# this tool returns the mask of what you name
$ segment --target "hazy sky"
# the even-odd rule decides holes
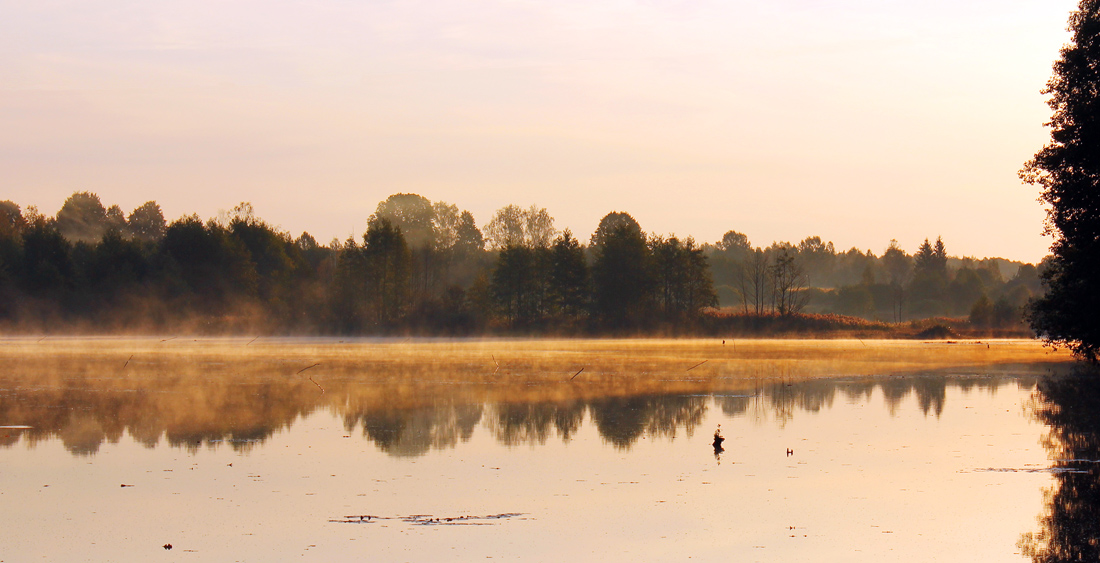
[[[471,210],[481,225],[502,205],[537,203],[586,241],[601,216],[614,209],[630,212],[646,230],[715,241],[727,230],[742,231],[757,245],[818,235],[844,249],[854,246],[881,253],[892,237],[912,252],[924,238],[942,235],[951,254],[1039,260],[1051,242],[1040,235],[1043,216],[1035,188],[1021,184],[1015,172],[1048,138],[1049,111],[1040,92],[1067,34],[1071,0],[773,0],[767,1],[281,0],[0,0],[0,197],[53,215],[71,192],[90,190],[127,211],[153,198],[171,219],[195,211],[206,218],[247,199],[265,219],[297,235],[305,229],[322,242],[361,233],[378,202],[393,192],[413,192]]]

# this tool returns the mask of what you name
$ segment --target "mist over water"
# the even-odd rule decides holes
[[[172,543],[172,556],[192,549],[204,559],[287,558],[404,560],[449,557],[502,557],[539,560],[563,557],[680,560],[685,556],[770,560],[807,556],[817,560],[924,560],[929,553],[1007,558],[1023,549],[1038,553],[1035,518],[1044,512],[1043,487],[1058,487],[1061,463],[1047,458],[1062,437],[1039,412],[1050,412],[1048,379],[1072,365],[1030,341],[942,343],[822,341],[604,340],[165,339],[19,339],[0,341],[0,355],[8,368],[0,378],[0,461],[6,476],[0,490],[11,509],[0,521],[20,538],[4,550],[8,558],[68,559],[83,552],[94,559],[145,560]],[[726,440],[722,453],[709,444],[718,424]],[[109,529],[124,530],[128,541],[114,541]],[[68,522],[60,544],[55,522]],[[547,540],[567,533],[570,546]],[[981,532],[968,524],[984,517]]]

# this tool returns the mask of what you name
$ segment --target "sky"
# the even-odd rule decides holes
[[[149,200],[158,201],[169,221],[192,212],[208,218],[247,200],[259,216],[296,236],[306,230],[322,242],[361,235],[378,203],[392,193],[412,192],[470,210],[481,226],[506,204],[539,205],[585,241],[608,211],[628,211],[646,231],[715,242],[728,230],[743,232],[756,246],[818,235],[841,250],[854,247],[880,254],[893,238],[911,253],[926,238],[942,237],[951,255],[1039,261],[1048,251],[1037,187],[1022,184],[1016,172],[1049,139],[1047,97],[1040,94],[1067,34],[1071,0],[554,0],[109,0],[0,0],[0,197],[52,216],[73,191],[91,191],[127,212]]]

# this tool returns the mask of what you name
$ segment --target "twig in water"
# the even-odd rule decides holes
[[[321,390],[321,391],[322,396],[325,392],[324,388],[318,383],[310,377],[307,378],[312,382]]]
[[[316,363],[314,364],[303,368],[297,372],[296,371],[296,375],[314,367],[321,365],[320,363]]]
[[[861,339],[857,338],[857,340],[859,340],[862,345],[866,347],[866,345]]]
[[[44,335],[43,337],[39,339],[36,343],[40,343],[41,341],[46,339],[50,335]]]
[[[695,368],[700,366],[708,362],[710,360],[705,360],[687,369],[686,371],[690,371]]]
[[[130,360],[131,361],[133,357],[133,355],[132,354],[124,364],[124,369],[126,368]]]
[[[494,372],[495,373],[499,372],[500,367],[498,362],[495,359],[495,355],[493,355],[491,356],[496,366],[496,368]]]
[[[583,367],[571,377],[570,380],[571,381],[585,369],[584,367]]]
[[[162,343],[165,342],[176,339],[179,336],[174,336],[169,338],[161,340]]]
[[[258,336],[254,338],[247,343],[246,346],[250,345],[253,342],[259,338],[259,336]]]

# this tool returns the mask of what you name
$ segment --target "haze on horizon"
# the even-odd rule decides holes
[[[321,241],[361,234],[377,203],[393,192],[412,192],[470,209],[481,226],[503,205],[537,203],[584,240],[607,211],[626,210],[647,230],[716,242],[727,229],[743,232],[757,245],[818,235],[844,249],[853,246],[880,254],[893,237],[911,253],[925,237],[942,236],[952,255],[989,256],[1036,262],[1047,253],[1036,189],[1022,184],[1015,173],[1048,139],[1044,86],[1066,34],[1071,0],[840,2],[603,1],[341,2],[335,0],[92,2],[18,0],[0,4],[0,197],[53,214],[73,191],[92,191],[127,211],[153,198],[169,219],[196,212],[205,217],[249,200],[260,216],[295,234],[308,231]]]

